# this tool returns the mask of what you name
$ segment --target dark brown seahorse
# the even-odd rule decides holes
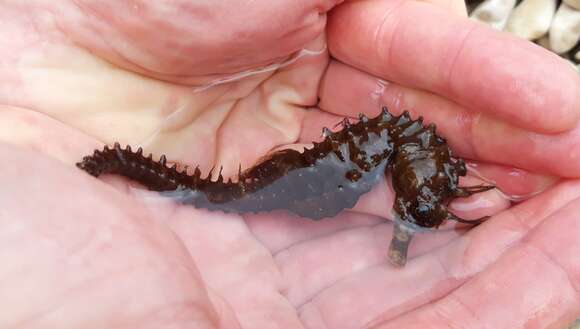
[[[469,221],[460,218],[449,212],[446,206],[455,197],[465,197],[494,188],[490,186],[458,187],[459,177],[467,174],[464,161],[454,157],[445,140],[436,134],[436,125],[423,126],[422,117],[412,120],[406,110],[401,116],[392,116],[385,106],[377,117],[370,119],[361,114],[357,123],[351,124],[346,118],[342,122],[342,130],[333,133],[327,128],[323,129],[324,141],[300,152],[290,149],[275,152],[248,170],[239,173],[237,179],[225,181],[220,172],[217,180],[212,180],[211,172],[205,179],[197,167],[192,174],[167,166],[165,155],[155,162],[151,155],[144,158],[141,147],[134,153],[128,145],[124,150],[117,142],[112,148],[105,146],[103,151],[96,150],[93,155],[84,157],[77,166],[92,175],[97,176],[107,173],[125,176],[142,184],[151,190],[164,192],[183,203],[206,209],[240,213],[270,211],[280,209],[285,209],[300,216],[316,220],[334,216],[343,210],[353,207],[361,195],[368,192],[385,174],[387,170],[392,170],[393,184],[396,195],[394,209],[396,217],[394,234],[390,245],[388,257],[393,264],[403,266],[406,262],[407,249],[414,233],[421,228],[438,228],[446,219],[476,225],[486,218]]]

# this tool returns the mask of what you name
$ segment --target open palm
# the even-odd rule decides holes
[[[463,19],[459,4],[400,1],[349,2],[336,7],[334,1],[299,1],[206,3],[176,0],[161,5],[152,1],[9,2],[0,5],[2,87],[0,91],[0,157],[5,161],[0,176],[0,299],[5,301],[0,323],[1,328],[334,328],[561,327],[580,314],[580,181],[580,133],[580,79],[556,57],[525,43],[487,30]],[[418,235],[411,248],[409,264],[400,270],[385,262],[392,226],[389,221],[392,193],[386,181],[362,198],[354,209],[319,223],[280,212],[246,215],[226,214],[177,205],[118,177],[93,178],[74,168],[74,163],[94,149],[117,141],[168,156],[168,161],[197,165],[207,174],[212,167],[223,166],[224,176],[232,176],[274,149],[302,146],[320,137],[320,129],[361,113],[376,115],[383,104],[397,114],[406,109],[435,123],[458,155],[479,161],[478,170],[511,196],[543,192],[513,207],[494,190],[454,205],[454,212],[469,219],[495,213],[491,220],[468,232],[448,226],[436,232]]]

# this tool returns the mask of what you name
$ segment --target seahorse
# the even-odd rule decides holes
[[[407,250],[414,233],[422,229],[439,227],[446,219],[476,225],[488,217],[465,221],[447,210],[447,204],[455,198],[463,197],[493,189],[494,185],[482,185],[467,187],[459,187],[459,177],[467,174],[465,161],[454,156],[445,139],[437,135],[435,124],[423,125],[423,117],[413,121],[407,111],[398,116],[392,115],[385,106],[377,117],[369,118],[361,114],[357,123],[352,123],[346,118],[341,122],[342,130],[335,132],[323,127],[324,140],[301,152],[291,149],[275,152],[244,172],[240,170],[235,180],[230,179],[226,181],[220,172],[216,180],[212,180],[212,171],[204,178],[197,166],[191,175],[177,169],[177,165],[168,168],[164,154],[156,162],[151,155],[144,157],[142,147],[133,152],[129,145],[123,149],[118,142],[111,149],[107,146],[82,159],[77,166],[95,177],[104,174],[117,174],[135,180],[148,188],[174,197],[182,203],[211,210],[241,213],[262,212],[285,209],[299,216],[317,220],[334,216],[343,210],[354,207],[361,195],[370,191],[384,176],[387,171],[392,171],[393,188],[396,194],[393,210],[396,218],[393,235],[387,256],[395,266],[404,266],[407,260]]]

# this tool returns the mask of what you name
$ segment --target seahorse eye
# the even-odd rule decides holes
[[[432,208],[432,207],[430,204],[422,202],[421,201],[418,205],[418,206],[416,209],[416,215],[419,217],[426,217],[430,215]]]

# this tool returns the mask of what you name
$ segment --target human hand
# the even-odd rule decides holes
[[[480,164],[477,171],[497,182],[502,191],[511,196],[522,195],[541,190],[550,184],[550,176],[559,180],[552,188],[526,201],[498,213],[487,222],[448,244],[417,258],[401,273],[383,266],[358,273],[311,299],[307,306],[315,318],[322,314],[328,328],[354,328],[364,323],[374,328],[522,327],[563,328],[579,315],[578,292],[580,285],[580,226],[577,219],[580,214],[580,163],[578,156],[580,149],[580,80],[575,72],[557,57],[529,43],[504,34],[499,34],[441,9],[443,3],[406,1],[348,2],[332,12],[328,27],[329,50],[336,61],[331,61],[322,84],[320,108],[340,115],[349,114],[356,105],[372,109],[383,103],[396,113],[408,108],[416,116],[423,115],[427,121],[436,122],[453,149],[464,157],[493,164]],[[369,309],[375,310],[366,323],[360,320]],[[523,168],[527,173],[513,171],[501,165]],[[344,301],[355,299],[357,304],[346,308]]]
[[[495,219],[459,239],[452,230],[418,238],[410,254],[418,259],[401,272],[384,263],[391,226],[378,216],[388,216],[388,189],[382,184],[357,206],[356,212],[345,213],[338,218],[316,223],[278,213],[244,217],[203,211],[150,200],[154,194],[136,192],[119,179],[104,179],[118,189],[113,189],[71,168],[89,150],[118,139],[130,145],[145,144],[148,150],[169,155],[170,160],[201,165],[205,172],[213,165],[225,164],[225,174],[235,173],[239,161],[246,168],[267,151],[296,141],[309,142],[322,124],[334,123],[342,116],[380,107],[368,104],[368,76],[354,70],[332,63],[320,94],[322,111],[303,109],[316,104],[317,88],[327,63],[325,54],[306,56],[274,73],[268,72],[206,89],[194,87],[244,70],[287,60],[288,55],[301,49],[324,50],[319,20],[303,19],[320,8],[276,10],[264,14],[264,4],[215,16],[255,28],[240,34],[252,36],[232,43],[231,33],[241,26],[191,24],[193,12],[182,8],[171,22],[176,29],[154,24],[149,14],[161,19],[169,15],[154,5],[140,5],[138,13],[112,19],[111,14],[128,12],[103,5],[97,10],[81,1],[80,10],[88,15],[87,21],[72,8],[57,8],[60,34],[46,28],[32,6],[5,12],[4,31],[40,23],[41,29],[11,40],[10,63],[2,102],[17,107],[2,110],[3,139],[33,153],[2,147],[3,158],[10,158],[12,165],[1,173],[3,209],[5,265],[3,295],[16,300],[0,320],[3,326],[98,327],[120,325],[139,327],[252,327],[316,328],[322,322],[333,328],[357,328],[372,320],[389,320],[415,307],[438,310],[434,300],[446,296],[453,301],[452,290],[467,281],[476,281],[496,266],[504,252],[522,251],[517,244],[533,225],[554,222],[549,216],[579,194],[572,181],[535,198],[522,212],[537,224],[504,231],[511,221]],[[445,122],[449,115],[431,118],[462,156],[490,160],[471,153]],[[545,185],[546,179],[526,175],[528,185],[510,184],[505,177],[497,182],[522,194]],[[223,41],[206,48],[195,43],[200,33],[184,30],[189,27],[218,32]],[[358,101],[346,111],[340,104],[338,83],[352,78],[347,102]],[[471,212],[499,210],[507,206],[496,194],[479,197],[493,204]],[[570,314],[574,299],[562,299],[564,308],[549,315],[559,319]],[[559,243],[578,232],[577,225],[541,237],[559,235]],[[413,97],[446,109],[445,98],[454,98],[442,92],[442,98]],[[420,321],[423,314],[416,311],[394,321]],[[331,25],[329,44],[334,56],[338,32]],[[260,50],[274,41],[281,48],[266,55]],[[175,35],[174,47],[160,47],[160,42]],[[548,201],[552,204],[543,215],[534,212]],[[110,48],[94,43],[100,32]],[[406,103],[415,115],[421,112],[422,106]],[[373,102],[389,102],[392,97],[385,93]],[[103,22],[117,22],[120,26],[104,29]],[[533,77],[522,80],[524,86],[538,81]],[[279,25],[279,12],[289,24]],[[254,21],[258,17],[269,17],[270,22]],[[122,68],[110,65],[99,58],[106,58]],[[257,16],[238,18],[254,10]],[[267,25],[263,37],[253,37]],[[571,275],[576,285],[578,275],[566,268]],[[453,238],[452,244],[431,252]],[[503,178],[500,168],[491,177]],[[538,171],[564,176],[551,169]],[[565,248],[574,252],[574,240]],[[490,235],[499,241],[489,246]],[[307,28],[299,29],[299,22],[306,22]],[[70,45],[70,37],[82,47]],[[82,51],[85,46],[98,56]],[[402,95],[417,93],[409,88]],[[538,225],[553,229],[557,224]],[[32,199],[35,206],[23,206]],[[355,8],[344,11],[357,15]],[[63,165],[45,158],[59,159]],[[211,34],[202,39],[216,40]]]

